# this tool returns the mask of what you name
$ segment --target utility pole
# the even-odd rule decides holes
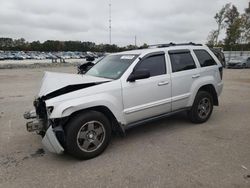
[[[111,35],[111,21],[112,23],[111,16],[111,0],[109,0],[109,40],[110,46],[112,44]]]
[[[137,45],[137,36],[135,34],[135,48]]]

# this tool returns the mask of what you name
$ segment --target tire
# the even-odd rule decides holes
[[[203,123],[207,121],[211,115],[213,110],[213,99],[212,95],[208,92],[204,91],[199,91],[196,96],[192,107],[190,111],[188,111],[188,115],[191,122],[196,123]]]
[[[246,64],[243,64],[242,67],[242,69],[246,69]]]
[[[111,126],[109,121],[102,113],[95,111],[89,111],[82,113],[78,114],[71,119],[67,125],[65,130],[66,134],[65,142],[66,152],[75,157],[81,159],[88,159],[93,158],[101,154],[105,150],[109,143],[111,138]]]

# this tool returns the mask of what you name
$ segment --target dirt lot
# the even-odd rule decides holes
[[[250,187],[250,70],[225,70],[224,75],[225,84],[223,93],[220,99],[220,106],[216,107],[209,121],[200,125],[196,125],[189,122],[184,113],[166,119],[131,129],[125,138],[114,137],[110,145],[102,155],[94,159],[86,161],[80,161],[65,155],[56,155],[42,151],[41,137],[26,131],[25,126],[25,121],[22,117],[23,112],[32,108],[32,101],[39,88],[39,84],[45,68],[25,69],[0,70],[0,187],[109,187],[212,187]],[[58,68],[49,68],[50,71],[75,72],[75,67],[60,67]]]

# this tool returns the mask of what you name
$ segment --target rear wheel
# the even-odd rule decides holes
[[[211,115],[211,114],[213,110],[213,100],[212,96],[209,92],[203,91],[199,91],[197,94],[192,107],[190,111],[189,110],[188,115],[191,121],[195,123],[202,123],[207,121]]]
[[[77,115],[70,121],[66,127],[66,149],[68,153],[78,158],[83,159],[89,159],[97,156],[103,152],[108,145],[111,137],[111,126],[109,121],[102,113],[95,111],[88,111],[90,112],[85,112]]]

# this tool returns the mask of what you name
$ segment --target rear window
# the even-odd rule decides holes
[[[215,61],[209,53],[205,50],[194,50],[194,52],[196,56],[197,57],[199,62],[202,68],[203,67],[216,65],[216,62]]]

